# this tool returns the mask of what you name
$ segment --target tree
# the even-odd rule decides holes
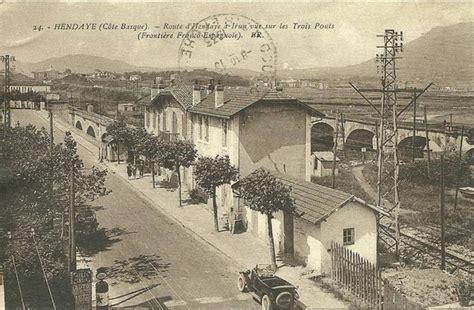
[[[12,128],[9,135],[5,138],[5,152],[7,156],[4,162],[0,162],[8,171],[8,178],[0,180],[0,213],[3,217],[2,231],[11,233],[12,239],[0,247],[0,259],[5,262],[8,308],[21,308],[20,300],[14,271],[13,258],[15,258],[15,266],[22,283],[23,295],[27,304],[34,308],[51,308],[51,303],[31,233],[32,227],[36,233],[36,244],[47,274],[57,307],[61,309],[69,308],[70,294],[65,287],[69,287],[69,279],[63,253],[63,247],[59,230],[55,229],[54,220],[67,209],[69,198],[69,185],[71,162],[75,164],[76,206],[85,205],[99,196],[108,194],[105,185],[106,170],[100,170],[94,167],[91,171],[83,169],[84,165],[77,153],[76,143],[68,132],[63,143],[55,145],[51,154],[49,150],[49,136],[44,128],[39,130],[29,124],[29,126]],[[51,183],[49,179],[53,179],[54,187],[51,195]],[[51,164],[55,168],[51,174]]]
[[[196,181],[198,186],[213,198],[213,202],[214,224],[216,232],[219,230],[217,209],[216,192],[217,187],[225,184],[229,184],[233,181],[236,181],[238,177],[238,171],[236,167],[231,164],[228,155],[222,156],[217,155],[215,158],[205,157],[200,157],[195,166],[194,173],[196,177]]]
[[[106,131],[108,134],[112,136],[117,145],[117,159],[119,165],[120,163],[120,143],[124,143],[128,138],[127,125],[122,118],[121,120],[115,121],[106,127]]]
[[[194,161],[196,157],[197,151],[192,143],[185,141],[173,141],[171,142],[167,142],[162,144],[162,149],[159,156],[159,161],[162,166],[168,169],[173,170],[177,173],[178,178],[179,196],[179,202],[180,208],[182,203],[181,198],[181,175],[180,168],[183,167],[188,168]]]
[[[278,180],[267,170],[260,168],[241,180],[238,184],[239,196],[245,200],[251,210],[257,211],[267,216],[268,237],[269,239],[271,259],[273,268],[276,269],[276,261],[272,227],[272,222],[273,214],[279,211],[290,212],[294,212],[294,202],[290,195],[292,189],[286,186]]]
[[[148,138],[150,134],[147,132],[145,128],[140,127],[138,128],[129,126],[124,130],[123,137],[123,142],[133,154],[135,164],[136,158],[139,154],[139,149],[143,143]]]
[[[151,161],[152,177],[153,188],[155,188],[155,162],[159,160],[160,156],[160,152],[163,147],[162,143],[158,137],[154,135],[150,134],[145,134],[147,135],[143,136],[136,147],[137,154],[144,156]]]

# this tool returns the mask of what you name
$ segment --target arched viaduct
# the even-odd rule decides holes
[[[99,148],[103,146],[104,139],[106,136],[106,127],[114,121],[112,119],[92,112],[88,112],[76,109],[70,109],[69,113],[70,115],[70,123],[73,128],[90,142],[99,147]]]
[[[339,124],[338,137],[338,148],[346,147],[359,150],[364,147],[368,149],[375,150],[377,145],[376,136],[376,128],[375,124],[360,120],[344,119],[344,131]],[[311,137],[312,151],[318,151],[331,150],[334,145],[334,134],[336,119],[329,117],[312,119]],[[445,133],[443,130],[429,129],[428,133],[430,150],[435,153],[452,148],[458,149],[461,140],[459,134],[453,134]],[[405,126],[399,126],[398,143],[400,155],[407,155],[412,153],[413,133],[413,129]],[[418,158],[423,156],[423,150],[426,150],[426,135],[424,126],[420,125],[415,132],[415,145]],[[470,143],[469,138],[465,136],[463,142],[463,150],[465,154],[470,154],[474,152],[474,145]]]

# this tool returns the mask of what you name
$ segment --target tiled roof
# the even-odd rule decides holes
[[[193,89],[193,85],[175,84],[177,85],[172,85],[160,90],[159,94],[152,100],[146,99],[146,97],[140,98],[138,103],[141,104],[148,105],[157,104],[160,97],[163,96],[172,96],[182,105],[184,109],[186,109],[192,106],[193,95],[192,93]]]
[[[217,108],[215,106],[215,94],[212,93],[202,99],[200,103],[190,108],[190,111],[198,114],[202,114],[226,118],[228,118],[259,101],[281,101],[283,100],[290,104],[299,104],[312,112],[323,116],[322,114],[311,107],[301,102],[295,98],[288,96],[282,92],[271,89],[260,89],[245,87],[228,87],[224,89],[224,105]]]
[[[317,184],[299,179],[271,170],[265,169],[269,172],[278,180],[288,187],[291,187],[291,196],[294,200],[295,210],[296,214],[303,219],[312,223],[316,224],[325,219],[351,201],[355,201],[377,212],[387,215],[387,212],[369,204],[362,200],[348,193],[333,189]],[[233,187],[237,187],[238,182],[233,185]]]
[[[325,219],[334,212],[352,200],[353,195],[317,184],[291,177],[287,175],[279,173],[275,171],[268,170],[274,176],[285,185],[291,187],[291,195],[294,201],[296,212],[300,217],[310,222],[315,224]]]
[[[318,158],[321,161],[333,161],[334,153],[330,151],[316,151],[318,152],[313,152],[313,153],[317,159]],[[340,160],[337,156],[336,159],[336,161],[338,161]]]

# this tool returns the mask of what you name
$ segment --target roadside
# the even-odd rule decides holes
[[[218,252],[235,263],[235,272],[252,268],[258,263],[265,263],[270,262],[267,246],[264,242],[249,232],[232,235],[227,232],[214,232],[212,213],[202,204],[183,203],[183,207],[179,207],[177,191],[161,187],[153,188],[150,175],[146,175],[142,178],[130,181],[126,173],[125,164],[109,163],[101,164],[108,168],[111,173],[121,177],[123,181],[128,183],[135,192],[142,198],[168,217],[197,236],[202,242],[213,248]],[[349,306],[332,295],[323,291],[305,274],[309,272],[302,267],[281,266],[277,274],[299,287],[300,299],[307,307],[327,309],[332,308],[349,308]],[[77,142],[87,149],[96,157],[98,153],[96,146],[79,135],[62,120],[55,118],[55,125],[62,130],[71,131]],[[39,112],[42,117],[48,117],[45,113]],[[185,191],[183,197],[188,195]]]

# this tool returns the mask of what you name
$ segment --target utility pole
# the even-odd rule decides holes
[[[346,153],[345,136],[345,122],[344,115],[341,111],[340,115],[341,129],[342,142],[343,152],[344,156]]]
[[[48,110],[49,119],[50,131],[50,151],[52,155],[54,144],[54,134],[53,127],[54,129],[53,118],[53,114],[52,107],[48,101],[47,97],[46,100],[46,102]]]
[[[412,147],[412,158],[413,162],[415,161],[416,153],[415,149],[416,125],[416,111],[417,107],[416,102],[416,88],[414,89],[413,102],[413,128]]]
[[[75,169],[74,164],[74,160],[71,161],[70,178],[70,198],[69,221],[69,272],[76,270],[76,254],[75,233],[75,206],[74,208],[75,200],[75,180],[74,171]]]
[[[337,156],[337,142],[338,138],[339,120],[339,114],[337,110],[336,112],[336,123],[334,137],[333,155],[332,172],[332,188],[335,189],[336,185],[336,175],[335,175]]]
[[[427,113],[426,104],[424,107],[424,117],[426,142],[427,154],[427,175],[429,180],[431,176],[431,173],[430,168],[431,162],[430,146],[429,144],[430,140],[429,139],[428,126],[427,117]]]
[[[382,88],[359,89],[351,83],[349,83],[353,88],[377,113],[380,118],[380,122],[378,130],[377,183],[377,207],[384,208],[384,200],[390,195],[392,197],[393,205],[386,209],[390,214],[391,222],[390,226],[393,225],[396,255],[399,256],[400,233],[399,224],[400,201],[399,190],[399,182],[398,178],[399,172],[398,141],[398,120],[401,114],[413,104],[415,100],[425,92],[432,84],[431,82],[424,90],[420,91],[413,89],[399,89],[397,86],[397,73],[396,60],[402,58],[396,55],[403,50],[403,43],[398,41],[403,41],[403,32],[397,32],[392,29],[386,29],[384,34],[376,36],[383,38],[383,45],[376,47],[383,49],[383,53],[375,55],[377,62],[381,64],[377,66],[379,74],[380,72]],[[397,94],[402,92],[415,93],[414,98],[400,111],[398,111]],[[364,92],[381,93],[381,98],[380,105],[377,107],[368,97],[364,95]]]
[[[459,190],[459,186],[462,168],[462,151],[464,135],[464,126],[462,126],[461,131],[461,138],[459,150],[458,165],[457,177],[456,186],[455,197],[454,206],[454,210],[458,209],[457,208],[458,196]]]
[[[441,154],[441,162],[440,191],[441,191],[440,198],[440,209],[441,231],[441,269],[445,271],[445,263],[446,265],[445,258],[445,204],[445,194],[444,173],[444,154]]]
[[[4,93],[3,100],[4,130],[4,134],[6,135],[8,130],[11,128],[11,120],[10,97],[9,99],[10,91],[10,61],[15,61],[15,57],[11,55],[3,55],[5,56],[0,56],[1,60],[5,64],[4,69]]]

